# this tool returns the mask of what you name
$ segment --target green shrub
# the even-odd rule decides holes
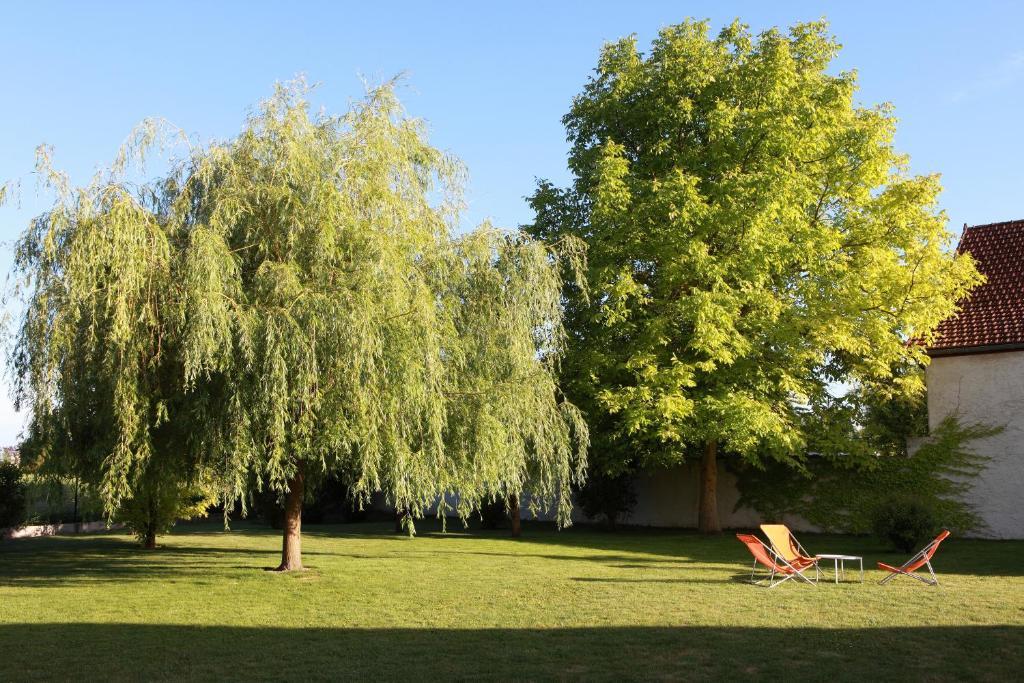
[[[926,503],[913,498],[897,497],[888,500],[877,507],[874,512],[873,525],[874,532],[878,537],[891,543],[898,551],[909,552],[921,546],[938,532],[940,526],[934,509]]]
[[[26,502],[26,486],[23,480],[21,469],[12,462],[0,462],[0,529],[11,527],[17,528],[25,522]]]
[[[302,515],[304,524],[363,521],[366,516],[365,510],[359,509],[345,477],[330,473],[317,481],[307,481],[307,493]]]
[[[509,521],[509,514],[506,503],[501,500],[493,500],[482,504],[479,511],[482,529],[493,530],[501,528],[507,525]]]
[[[251,494],[246,513],[249,518],[258,520],[276,530],[282,530],[284,526],[284,509],[278,493],[268,489],[262,489]]]
[[[620,518],[628,515],[636,505],[637,499],[633,486],[631,473],[627,473],[611,476],[592,471],[584,485],[575,493],[575,499],[585,516],[591,519],[603,519],[609,528],[615,528],[617,522]]]
[[[777,518],[785,514],[799,515],[826,531],[857,533],[872,533],[876,510],[893,498],[913,499],[928,507],[934,514],[940,526],[959,532],[980,529],[984,523],[964,500],[987,459],[975,453],[968,445],[970,441],[998,434],[1001,429],[977,425],[961,425],[953,418],[947,418],[934,429],[931,434],[912,455],[907,455],[905,446],[902,450],[878,448],[871,454],[853,459],[842,454],[809,456],[800,470],[777,462],[760,469],[749,466],[735,468],[740,496],[736,508],[749,507],[767,518]]]

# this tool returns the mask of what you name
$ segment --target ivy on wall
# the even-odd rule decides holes
[[[776,463],[769,464],[762,468],[740,465],[736,467],[740,497],[735,508],[747,507],[756,510],[767,519],[779,519],[785,514],[799,515],[822,530],[865,534],[871,531],[874,513],[879,507],[894,499],[912,499],[929,506],[942,526],[960,532],[983,528],[983,521],[964,500],[973,484],[973,480],[988,459],[969,448],[969,442],[999,433],[1002,429],[980,425],[961,425],[953,416],[940,424],[912,455],[904,448],[900,454],[881,454],[871,459],[861,459],[852,467],[836,457],[809,457],[799,469]]]

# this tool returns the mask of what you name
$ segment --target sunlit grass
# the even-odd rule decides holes
[[[308,526],[304,544],[307,572],[286,576],[262,570],[277,563],[280,542],[276,531],[243,524],[228,534],[211,524],[179,527],[157,552],[143,552],[124,534],[15,541],[0,545],[0,679],[163,678],[167,679],[412,677],[555,678],[711,678],[751,675],[846,679],[911,677],[1012,679],[1024,664],[1024,542],[949,541],[934,560],[942,585],[934,589],[906,580],[879,587],[875,561],[901,561],[869,538],[801,537],[811,552],[844,552],[865,555],[866,581],[811,586],[788,583],[770,591],[743,583],[750,571],[746,550],[729,533],[712,539],[679,532],[603,532],[527,526],[523,539],[509,539],[506,532],[429,532],[412,539],[391,534],[389,524]]]

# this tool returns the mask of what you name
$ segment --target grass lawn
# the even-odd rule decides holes
[[[710,539],[683,532],[566,530],[527,525],[523,539],[513,540],[503,532],[426,532],[412,539],[391,534],[389,524],[308,526],[303,545],[309,572],[285,576],[261,570],[277,562],[280,537],[269,529],[241,524],[228,534],[214,524],[182,525],[154,552],[142,552],[123,534],[17,540],[0,544],[0,680],[93,679],[392,679],[711,678],[1015,680],[1024,668],[1024,542],[947,541],[935,558],[942,587],[930,588],[904,578],[880,587],[874,561],[902,561],[870,539],[805,535],[801,539],[811,552],[848,552],[865,556],[866,582],[807,586],[790,582],[770,591],[742,583],[749,573],[748,552],[729,534]]]

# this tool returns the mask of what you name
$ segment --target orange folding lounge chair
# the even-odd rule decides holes
[[[918,580],[927,585],[938,585],[938,581],[930,562],[940,543],[950,535],[949,530],[943,530],[934,540],[927,544],[924,548],[905,563],[899,567],[894,567],[879,561],[878,568],[890,572],[890,575],[881,580],[879,584],[884,584],[900,575],[904,575]],[[927,567],[932,579],[914,573],[923,566]]]
[[[754,560],[751,575],[751,583],[760,584],[766,579],[755,581],[754,578],[758,563],[768,571],[768,588],[774,587],[791,579],[796,578],[815,586],[815,582],[802,573],[811,565],[799,567],[793,565],[778,553],[755,536],[748,534],[736,534],[737,539],[744,543],[753,556]],[[777,576],[785,577],[777,580]]]
[[[763,524],[759,526],[774,550],[793,566],[803,568],[814,566],[816,578],[818,574],[818,559],[807,552],[795,537],[785,524]]]

